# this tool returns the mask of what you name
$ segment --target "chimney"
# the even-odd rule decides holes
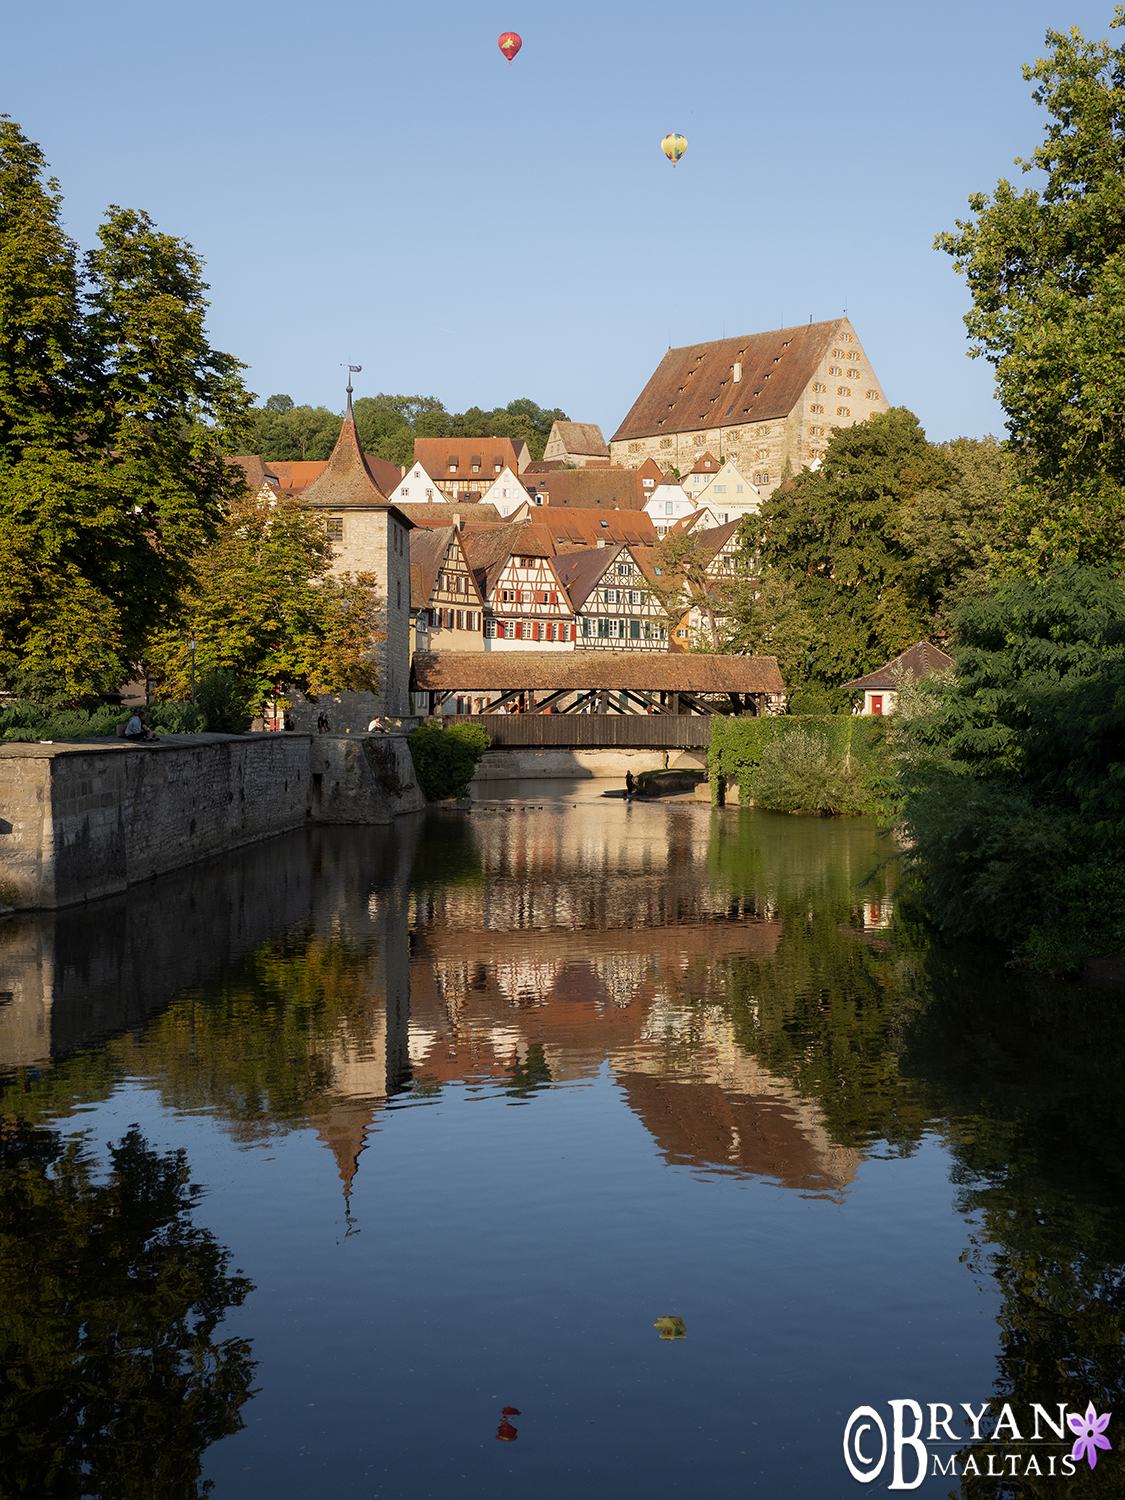
[[[596,538],[596,547],[600,549],[604,548],[606,544],[605,538],[600,536]]]
[[[460,531],[464,529],[464,522],[461,513],[455,512],[453,516],[453,523],[457,530]]]

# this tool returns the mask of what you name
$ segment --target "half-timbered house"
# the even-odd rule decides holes
[[[550,545],[537,537],[531,525],[518,523],[462,533],[465,552],[484,602],[484,650],[573,650],[575,624],[568,596],[555,568]]]
[[[568,592],[576,621],[576,647],[583,649],[667,651],[667,625],[663,615],[655,604],[640,563],[625,543],[610,546],[587,548],[556,557],[555,566]]]

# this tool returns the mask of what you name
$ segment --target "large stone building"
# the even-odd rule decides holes
[[[831,431],[889,409],[880,384],[847,317],[669,350],[611,440],[611,462],[637,468],[651,457],[664,469],[687,473],[707,449],[721,460],[731,458],[764,496],[779,483],[787,466],[793,473],[820,460]]]
[[[356,432],[349,385],[347,408],[340,436],[320,476],[301,494],[301,504],[322,513],[333,552],[333,573],[374,573],[383,603],[378,624],[386,637],[373,647],[379,659],[380,679],[377,707],[384,714],[403,715],[409,712],[410,631],[410,574],[409,533],[414,523],[381,491],[366,460]]]

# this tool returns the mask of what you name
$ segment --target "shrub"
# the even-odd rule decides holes
[[[168,702],[154,704],[148,711],[148,723],[155,732],[167,734],[185,734],[203,732],[206,723],[204,711],[196,704],[188,703]]]
[[[254,688],[229,669],[217,669],[202,677],[197,690],[197,703],[211,732],[239,734],[248,732],[251,724],[251,710]]]
[[[782,716],[747,719],[713,718],[708,770],[715,788],[720,778],[739,784],[742,801],[781,810],[888,814],[897,810],[901,799],[894,761],[888,743],[888,720],[872,716],[833,715],[814,718]],[[795,735],[799,741],[790,752],[782,748]],[[763,767],[767,778],[762,785]]]
[[[858,811],[862,800],[861,788],[856,787],[856,775],[832,750],[825,735],[809,728],[800,727],[768,743],[764,748],[753,786],[754,804],[770,809],[789,812],[819,812],[827,814]]]
[[[491,737],[478,725],[454,723],[447,729],[439,716],[422,722],[408,737],[408,744],[419,784],[428,801],[464,797],[482,756],[491,744]]]

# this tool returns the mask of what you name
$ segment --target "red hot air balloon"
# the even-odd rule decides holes
[[[498,46],[510,64],[522,47],[522,40],[519,35],[511,30],[502,34],[498,40]]]

